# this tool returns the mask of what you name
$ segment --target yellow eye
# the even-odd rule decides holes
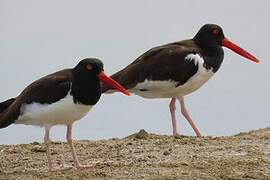
[[[213,34],[218,35],[220,31],[218,30],[220,29],[214,29],[212,32]]]
[[[92,70],[93,68],[93,66],[89,64],[85,67],[89,70]]]

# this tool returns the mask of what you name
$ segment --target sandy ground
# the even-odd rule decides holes
[[[63,172],[49,172],[47,166],[47,161],[45,151],[45,145],[42,143],[34,142],[30,144],[10,145],[0,145],[0,179],[106,179],[198,179],[202,180],[219,179],[270,179],[270,127],[226,137],[210,137],[200,138],[180,135],[176,136],[149,134],[143,130],[138,133],[134,134],[122,139],[114,138],[107,140],[94,141],[84,140],[74,142],[78,157],[82,164],[96,163],[96,167],[92,168],[78,170],[74,169]],[[51,145],[53,162],[59,166],[71,166],[73,162],[69,148],[66,142],[56,142]]]

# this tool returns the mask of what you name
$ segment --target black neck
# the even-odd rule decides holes
[[[197,43],[195,40],[196,45],[200,48],[200,52],[202,55],[205,62],[205,66],[208,68],[212,68],[214,73],[217,72],[221,65],[223,61],[224,56],[224,52],[222,47],[220,46],[207,46],[204,44]]]
[[[97,76],[89,76],[86,78],[80,78],[83,76],[77,76],[79,77],[74,77],[72,82],[71,93],[73,96],[74,103],[78,104],[91,105],[95,105],[98,101],[100,99],[101,93],[101,89],[100,82]]]

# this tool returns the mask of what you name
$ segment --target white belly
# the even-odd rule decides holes
[[[138,83],[136,87],[132,89],[128,90],[131,92],[137,95],[147,98],[169,98],[179,96],[183,96],[188,94],[198,89],[199,88],[212,77],[214,73],[213,74],[212,69],[207,70],[203,65],[204,61],[198,54],[190,54],[184,58],[188,61],[192,61],[196,64],[198,65],[198,69],[197,73],[192,76],[186,83],[177,87],[174,86],[178,83],[172,80],[166,81],[152,81],[146,80],[142,83]],[[147,89],[147,91],[142,91],[139,89]]]
[[[15,122],[17,124],[22,124],[39,126],[44,127],[50,127],[56,125],[69,125],[76,121],[80,119],[88,113],[92,107],[92,105],[90,105],[74,104],[73,99],[69,92],[68,95],[59,101],[51,104],[44,104],[36,103],[26,104],[22,105],[21,110],[21,114]]]

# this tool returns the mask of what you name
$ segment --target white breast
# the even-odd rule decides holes
[[[186,83],[178,87],[173,91],[177,93],[178,91],[178,95],[182,95],[183,96],[188,94],[198,89],[214,75],[214,74],[211,67],[211,69],[205,69],[207,68],[203,67],[204,61],[202,57],[201,57],[197,54],[190,54],[184,58],[188,61],[193,61],[195,65],[198,65],[198,70]]]
[[[213,74],[212,69],[207,69],[203,67],[204,61],[202,57],[201,57],[197,54],[190,54],[185,57],[186,62],[187,61],[193,61],[195,65],[198,65],[198,71],[184,84],[175,88],[176,84],[178,83],[172,80],[164,81],[152,81],[146,80],[142,83],[138,83],[135,88],[128,90],[131,92],[136,94],[137,95],[147,98],[169,98],[177,96],[183,96],[188,94],[198,89],[199,88],[212,77],[214,73]],[[141,91],[141,89],[147,89],[147,91]]]
[[[21,114],[15,122],[17,124],[22,124],[39,126],[44,127],[50,127],[54,125],[66,125],[71,124],[75,121],[80,119],[88,113],[92,107],[91,105],[75,104],[74,105],[73,98],[68,92],[67,96],[60,100],[54,103],[50,104],[42,104],[34,102],[34,103],[29,104],[25,104],[21,106]]]

